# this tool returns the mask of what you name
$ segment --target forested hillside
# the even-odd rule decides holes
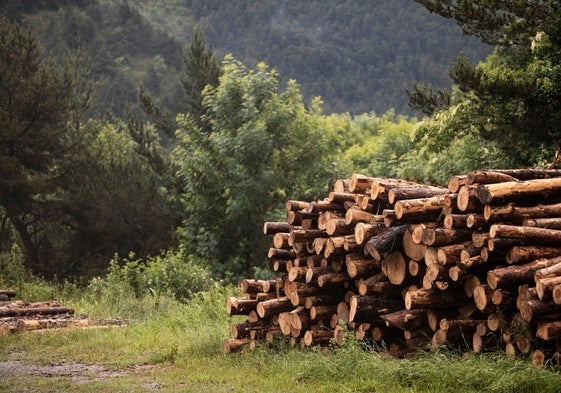
[[[22,259],[28,269],[50,278],[88,279],[103,273],[111,261],[130,265],[133,272],[156,256],[170,262],[166,277],[171,280],[177,275],[176,262],[189,273],[196,266],[220,279],[234,280],[268,266],[261,223],[287,214],[281,208],[287,199],[312,200],[337,180],[354,173],[399,178],[443,185],[451,175],[479,168],[557,165],[561,161],[560,112],[560,18],[558,3],[491,3],[418,0],[383,2],[250,2],[81,0],[8,0],[0,9],[0,134],[0,261]],[[427,116],[421,122],[406,113],[406,101]],[[476,58],[492,47],[494,53],[480,62]],[[468,41],[461,30],[479,41]]]
[[[94,73],[101,81],[96,98],[95,112],[104,113],[110,110],[119,117],[124,114],[124,102],[137,103],[137,88],[141,83],[173,114],[181,109],[182,96],[179,78],[182,50],[196,23],[202,26],[206,41],[213,46],[220,60],[228,53],[250,66],[262,61],[278,70],[283,80],[294,79],[299,83],[306,102],[320,95],[326,112],[358,114],[373,111],[380,114],[393,107],[397,113],[411,114],[404,89],[416,80],[426,81],[438,86],[449,87],[451,82],[447,69],[460,51],[474,60],[482,60],[490,48],[477,40],[463,35],[456,24],[429,13],[425,8],[411,0],[366,2],[362,1],[219,1],[183,1],[177,0],[155,1],[92,0],[74,1],[58,0],[40,1],[6,0],[0,10],[11,19],[20,21],[37,32],[46,50],[61,53],[66,49],[82,45],[92,58]]]

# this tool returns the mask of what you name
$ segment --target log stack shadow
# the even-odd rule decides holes
[[[561,171],[533,169],[481,170],[451,177],[447,187],[439,187],[398,179],[380,178],[354,174],[348,179],[337,180],[327,197],[318,201],[286,201],[287,220],[282,222],[265,222],[263,229],[273,242],[267,256],[277,277],[273,280],[245,279],[240,283],[244,297],[228,297],[227,314],[247,316],[246,321],[232,325],[232,338],[224,340],[224,350],[230,351],[254,347],[257,342],[271,342],[278,336],[288,336],[294,346],[323,345],[344,340],[344,331],[353,332],[357,339],[372,341],[396,357],[444,345],[472,352],[503,350],[508,356],[527,355],[536,366],[550,360],[558,363],[561,346]]]

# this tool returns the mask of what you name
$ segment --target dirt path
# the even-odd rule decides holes
[[[32,364],[19,361],[0,361],[0,378],[12,377],[17,376],[26,375],[49,378],[50,377],[70,377],[73,383],[84,383],[122,377],[153,367],[146,365],[132,367],[126,370],[115,370],[101,364],[87,364],[76,362],[66,362],[43,365]],[[151,390],[158,390],[158,386],[150,386]]]

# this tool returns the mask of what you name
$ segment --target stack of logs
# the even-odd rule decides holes
[[[271,236],[273,245],[267,254],[278,277],[273,280],[245,279],[240,282],[244,297],[228,297],[227,314],[247,316],[246,321],[232,324],[232,338],[224,341],[224,349],[228,351],[254,346],[257,341],[271,341],[278,336],[289,336],[292,343],[304,346],[340,342],[350,330],[359,340],[371,340],[398,357],[431,347],[445,345],[470,351],[503,350],[510,356],[526,353],[537,366],[551,359],[558,363],[561,346],[561,170],[506,169],[478,171],[451,177],[447,187],[438,187],[397,179],[371,177],[355,174],[349,179],[337,181],[326,199],[307,202],[290,200],[286,204],[287,222],[265,222],[264,233]]]
[[[77,327],[87,327],[90,321],[86,315],[74,315],[74,309],[62,306],[56,301],[31,302],[31,303],[20,300],[11,300],[17,293],[13,290],[0,290],[0,336],[6,335],[10,333],[31,330]]]

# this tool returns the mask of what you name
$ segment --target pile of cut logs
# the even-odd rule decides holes
[[[550,360],[559,363],[561,347],[561,170],[506,169],[477,171],[449,178],[448,188],[426,185],[400,179],[378,178],[355,174],[349,179],[337,180],[327,198],[308,202],[289,200],[286,204],[287,220],[282,222],[265,222],[264,233],[273,237],[268,256],[277,275],[275,280],[245,279],[240,283],[244,297],[228,297],[227,314],[248,316],[244,322],[231,324],[232,338],[224,340],[225,352],[254,346],[258,341],[271,341],[278,336],[288,336],[294,345],[306,346],[340,342],[351,331],[357,339],[373,341],[398,358],[427,348],[445,345],[477,353],[486,350],[504,350],[509,356],[528,355],[536,366]]]
[[[92,321],[86,314],[75,315],[73,308],[61,306],[58,301],[27,302],[20,300],[12,300],[17,293],[13,290],[0,290],[0,336],[7,335],[16,332],[30,331],[50,329],[73,328],[82,328],[92,326],[118,326],[123,324],[123,320],[114,320]]]

